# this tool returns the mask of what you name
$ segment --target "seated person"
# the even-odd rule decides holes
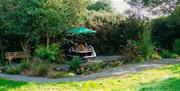
[[[88,48],[89,51],[92,51],[90,55],[88,56],[82,57],[85,58],[95,58],[96,57],[96,53],[93,46],[90,45]]]
[[[86,51],[88,51],[89,50],[88,46],[89,47],[86,42],[83,50]]]
[[[89,51],[93,51],[94,49],[95,48],[91,45],[89,45],[88,48]]]
[[[80,44],[76,47],[76,51],[83,51],[84,45]]]
[[[88,51],[88,47],[87,43],[81,43],[78,45],[77,46],[75,50],[78,51]]]
[[[74,48],[72,47],[68,49],[68,55],[72,55],[73,53]]]

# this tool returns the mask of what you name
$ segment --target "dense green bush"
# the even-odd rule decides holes
[[[133,60],[134,58],[135,60],[137,56],[138,58],[141,54],[140,47],[140,45],[139,41],[132,40],[128,40],[127,43],[128,44],[124,47],[122,52],[124,52],[122,54],[127,57],[126,62],[132,62]],[[138,61],[138,60],[137,59],[137,61]]]
[[[20,74],[21,72],[21,68],[19,66],[12,64],[11,65],[7,65],[5,68],[5,73],[10,74]]]
[[[150,58],[150,59],[155,60],[160,60],[162,57],[157,53],[155,53],[151,55]]]
[[[173,53],[168,50],[162,50],[161,52],[161,56],[164,58],[177,58],[179,56],[177,54]]]
[[[29,70],[31,67],[31,62],[28,61],[30,60],[22,60],[22,61],[19,65],[21,70],[23,71],[24,70]]]
[[[86,27],[97,31],[96,37],[92,43],[93,44],[95,49],[98,54],[120,54],[122,49],[123,49],[123,46],[126,46],[128,40],[138,40],[140,39],[140,35],[141,33],[144,29],[144,21],[139,20],[132,18],[128,18],[128,19],[118,14],[105,12],[101,11],[102,12],[89,12],[88,15],[87,20],[85,24]]]
[[[154,46],[151,40],[151,30],[144,30],[142,36],[140,45],[140,49],[142,53],[142,54],[146,59],[150,59],[151,56],[155,53],[154,50]]]
[[[50,48],[48,48],[45,46],[38,46],[36,50],[35,51],[35,56],[36,56],[48,61],[55,61],[57,58],[60,51],[59,49],[59,45],[57,44],[53,44],[48,47]]]
[[[179,56],[180,54],[180,39],[176,39],[178,40],[175,40],[174,46],[175,54],[176,52]]]
[[[133,58],[133,62],[136,62],[134,63],[139,62],[144,62],[145,60],[143,56],[138,56]]]
[[[179,34],[180,36],[180,26],[179,28],[180,24],[179,22],[180,20],[180,7],[177,7],[175,11],[169,16],[167,17],[163,17],[156,19],[152,21],[152,32],[153,42],[154,40],[156,42],[156,46],[159,47],[160,47],[164,49],[172,50],[174,41],[175,39],[179,39],[180,38]]]
[[[125,62],[121,60],[113,60],[111,61],[103,62],[101,61],[97,62],[93,62],[85,63],[81,65],[80,66],[76,73],[76,74],[80,75],[78,74],[90,74],[98,71],[103,69],[108,68],[116,67],[123,64]]]
[[[24,59],[23,61],[22,59],[22,62],[18,64],[13,64],[15,63],[11,64],[4,64],[5,66],[5,73],[10,74],[22,74],[20,73],[26,70],[31,70],[29,69],[33,66],[31,66],[31,62],[28,61]]]
[[[29,64],[29,66],[23,66],[23,67],[27,68],[21,71],[22,76],[23,75],[32,76],[47,76],[48,72],[51,71],[50,68],[51,70],[53,66],[52,62],[51,65],[49,62],[45,62],[41,60],[42,61],[39,60],[35,60],[37,61],[29,62],[25,62],[25,64]]]
[[[77,56],[78,57],[74,57],[69,63],[70,67],[70,69],[76,73],[79,67],[82,62],[81,58]]]
[[[34,67],[35,72],[39,75],[37,76],[43,76],[47,75],[48,71],[49,65],[48,63],[43,62],[38,64],[37,64],[35,68]]]
[[[103,64],[96,63],[92,63],[94,64],[90,64],[89,67],[89,71],[96,71],[100,69],[101,69],[102,65]]]

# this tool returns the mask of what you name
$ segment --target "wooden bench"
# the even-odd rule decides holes
[[[30,52],[28,51],[22,51],[20,52],[6,52],[5,55],[5,59],[8,59],[9,63],[11,63],[12,59],[21,58],[29,58],[30,56]]]

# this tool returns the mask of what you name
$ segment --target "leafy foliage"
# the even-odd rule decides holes
[[[151,56],[151,55],[155,53],[154,50],[154,46],[151,40],[151,30],[144,30],[142,36],[141,40],[142,38],[141,42],[140,47],[142,53],[145,58],[149,59]]]
[[[38,46],[36,50],[35,51],[35,55],[45,60],[50,61],[55,61],[57,58],[59,54],[60,49],[59,51],[59,45],[57,44],[53,44],[48,47],[50,48],[48,48],[45,46]]]
[[[143,30],[145,24],[144,23],[146,22],[132,18],[130,18],[126,19],[126,18],[120,15],[101,11],[102,12],[89,12],[89,17],[88,15],[87,21],[85,25],[89,28],[97,31],[96,37],[92,43],[92,45],[93,43],[97,53],[102,54],[120,54],[122,49],[124,48],[122,47],[127,45],[127,40],[138,40],[140,39],[140,35]]]
[[[178,40],[175,40],[174,46],[175,54],[176,52],[179,56],[180,54],[180,39],[176,39]]]
[[[75,57],[70,61],[69,66],[70,64],[70,69],[74,71],[74,72],[78,72],[77,71],[79,67],[82,62],[83,61],[79,58],[81,57],[76,56],[78,57]]]
[[[161,52],[161,56],[164,58],[177,58],[179,56],[177,54],[173,53],[168,50],[162,50]]]
[[[21,70],[22,69],[18,66],[14,65],[7,65],[5,69],[5,73],[10,74],[20,74]]]
[[[37,66],[33,68],[35,69],[33,69],[38,76],[45,76],[48,72],[49,64],[45,62],[40,62],[42,63],[36,64]]]
[[[84,14],[86,9],[86,7],[88,4],[88,0],[74,0],[76,1],[68,0],[5,0],[1,0],[0,3],[1,12],[0,17],[0,37],[3,47],[4,48],[1,47],[0,49],[4,51],[30,51],[32,47],[33,47],[40,44],[46,44],[47,47],[55,42],[60,41],[57,39],[53,39],[59,37],[63,31],[67,31],[69,29],[73,27],[79,26],[79,24],[83,22],[84,18]]]
[[[112,12],[113,10],[111,5],[111,1],[109,0],[97,0],[99,1],[94,1],[86,8],[89,10],[101,11],[102,10],[109,12]]]
[[[23,60],[21,60],[23,61],[19,64],[21,71],[26,70],[31,68],[31,62],[28,61],[30,60],[25,59]]]
[[[140,57],[141,54],[139,41],[129,40],[128,39],[127,44],[125,47],[124,45],[123,52],[122,54],[127,57],[127,61],[126,59],[127,62],[132,62],[132,60],[134,60],[138,62],[141,61],[138,59],[142,57]]]
[[[160,60],[162,57],[157,53],[155,53],[151,55],[150,58],[150,59],[155,60]]]
[[[180,18],[180,16],[179,18],[180,12],[180,8],[178,8],[172,13],[173,14],[167,17],[163,17],[153,20],[152,25],[152,35],[153,39],[156,43],[156,46],[166,49],[172,50],[173,46],[174,40],[180,38],[180,30],[179,32],[180,28],[179,29],[180,23],[179,24]]]

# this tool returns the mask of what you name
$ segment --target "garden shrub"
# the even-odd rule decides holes
[[[123,64],[125,62],[121,60],[111,60],[113,61],[101,62],[94,62],[96,63],[92,62],[91,64],[91,62],[86,64],[86,63],[82,65],[81,64],[79,68],[76,72],[76,74],[80,75],[81,74],[90,74],[98,71],[102,69],[116,67]]]
[[[171,58],[178,58],[180,56],[176,54],[174,52],[172,55],[171,53]]]
[[[81,65],[80,67],[76,72],[76,74],[80,75],[81,74],[89,74],[97,71],[103,68],[102,64],[100,63],[87,63],[89,64]]]
[[[161,47],[163,49],[168,50],[172,50],[173,48],[173,44],[175,39],[179,39],[180,38],[179,34],[180,36],[180,26],[179,28],[180,24],[179,22],[180,20],[180,7],[177,7],[176,9],[170,16],[158,18],[153,20],[151,23],[152,27],[152,33],[153,41],[157,42],[155,43],[157,47]]]
[[[29,68],[27,68],[21,71],[22,76],[23,75],[32,76],[47,76],[48,73],[52,68],[53,67],[55,66],[51,63],[40,60],[37,60],[35,61],[27,63],[29,64]]]
[[[7,65],[5,68],[5,73],[10,74],[20,74],[21,70],[22,69],[18,66],[14,64],[10,64],[12,65]]]
[[[161,58],[161,56],[159,54],[155,53],[151,55],[150,58],[150,59],[155,60],[160,60]]]
[[[167,50],[162,50],[161,52],[161,56],[164,58],[170,58],[171,53]]]
[[[55,61],[57,58],[60,51],[59,49],[59,45],[57,44],[53,44],[48,47],[50,48],[48,48],[45,46],[38,46],[36,50],[35,51],[35,56],[37,56],[43,59],[44,60],[51,61]]]
[[[42,62],[38,64],[37,64],[35,68],[32,69],[36,71],[34,72],[36,72],[38,76],[44,76],[48,73],[49,65],[48,63]]]
[[[134,57],[133,60],[134,63],[139,62],[144,62],[145,60],[143,56],[137,56],[139,57]]]
[[[179,56],[180,54],[180,39],[176,39],[174,45],[174,49],[176,54],[177,53]]]
[[[144,30],[142,36],[140,45],[140,49],[142,53],[142,54],[146,59],[150,59],[151,56],[155,53],[154,50],[154,46],[151,40],[151,30]]]
[[[85,25],[86,27],[97,31],[96,36],[94,40],[92,43],[95,49],[98,54],[109,55],[121,54],[122,52],[123,47],[127,45],[127,41],[130,40],[134,40],[136,41],[140,39],[140,35],[144,29],[144,21],[139,20],[132,18],[126,18],[118,14],[114,13],[110,13],[102,11],[100,12],[89,12],[88,15]]]
[[[102,65],[98,63],[94,63],[89,65],[89,70],[92,71],[97,71],[97,70],[101,69],[101,67]]]
[[[121,60],[113,60],[112,62],[108,62],[106,63],[108,68],[109,66],[110,68],[118,66],[123,64],[125,62]],[[103,66],[102,63],[101,66]]]
[[[168,50],[162,50],[161,52],[161,56],[164,58],[177,58],[179,56],[177,54],[173,53]]]
[[[140,46],[139,41],[132,40],[128,40],[127,43],[128,44],[124,47],[122,52],[124,53],[122,53],[125,57],[126,55],[127,60],[126,58],[126,62],[132,62],[133,59],[141,55]],[[138,60],[137,59],[137,61],[138,61]]]
[[[70,68],[72,71],[77,72],[77,71],[79,67],[82,62],[81,58],[77,56],[78,57],[75,57],[69,62]]]
[[[25,59],[23,59],[20,64],[17,64],[20,66],[21,70],[26,70],[31,68],[31,62],[29,60]]]
[[[5,73],[10,74],[21,74],[23,71],[28,70],[33,67],[31,67],[31,63],[30,62],[26,60],[22,60],[22,62],[18,64],[13,64],[15,63],[11,64],[5,64]]]

